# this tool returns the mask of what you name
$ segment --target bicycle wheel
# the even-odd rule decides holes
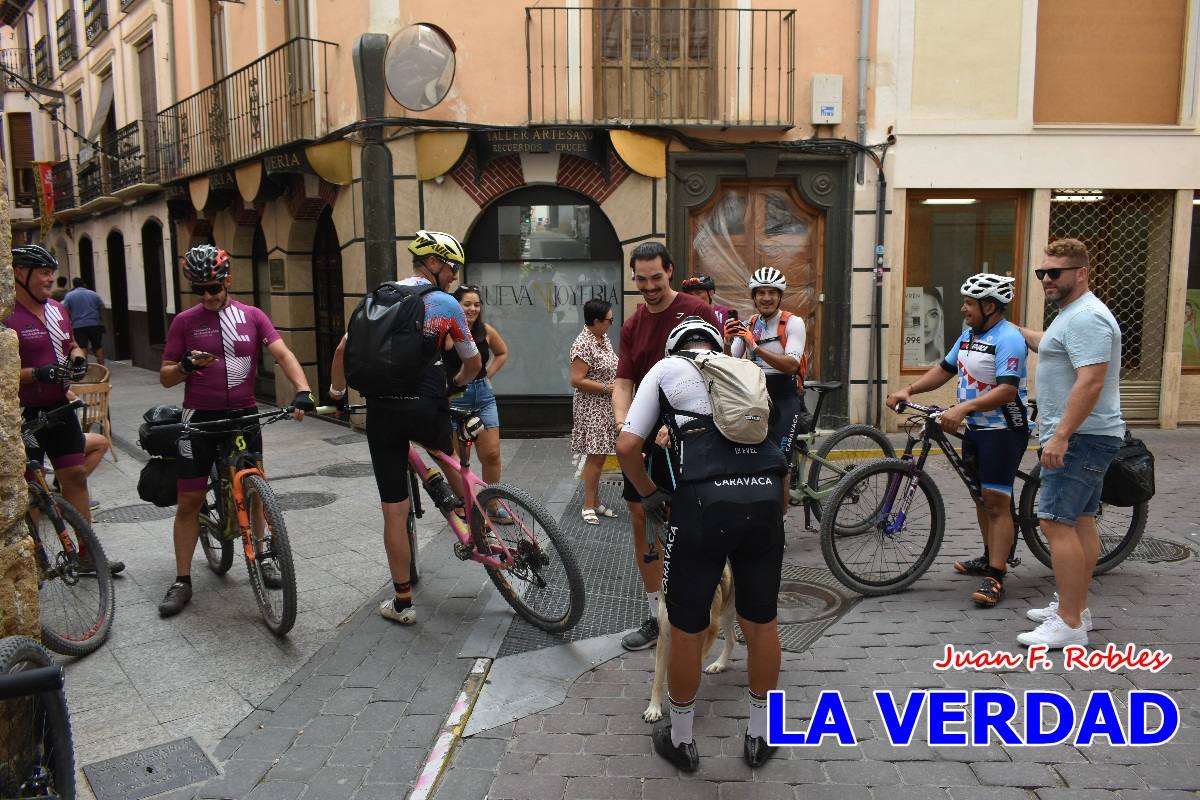
[[[268,482],[257,474],[247,474],[242,481],[242,489],[251,524],[252,531],[262,531],[254,534],[256,559],[246,559],[249,576],[261,613],[268,628],[279,637],[285,635],[294,626],[297,610],[297,594],[293,561],[285,524],[279,504]]]
[[[419,485],[415,474],[410,467],[408,471],[408,475],[410,490],[410,500],[406,523],[406,531],[410,548],[409,579],[410,586],[416,586],[420,579],[418,564],[418,548],[416,524],[417,517],[415,506]]]
[[[913,465],[898,459],[887,459],[861,466],[839,483],[829,500],[820,531],[822,553],[828,567],[844,586],[865,595],[876,596],[899,592],[912,584],[929,568],[941,545],[945,527],[945,513],[943,500],[933,480],[923,472],[913,473]],[[849,529],[863,531],[853,536],[839,532]],[[907,509],[900,506],[911,492]]]
[[[59,689],[0,702],[0,716],[13,731],[20,731],[19,736],[8,738],[11,749],[0,768],[0,797],[75,797],[75,780],[72,737],[65,693]],[[15,636],[0,640],[0,677],[28,670],[54,666],[47,650],[29,637]]]
[[[519,615],[535,626],[553,634],[571,630],[581,617],[585,603],[583,581],[572,548],[546,509],[523,490],[498,483],[483,489],[477,496],[479,508],[488,509],[492,503],[511,514],[512,525],[494,525],[480,513],[472,514],[472,537],[476,547],[482,551],[489,547],[488,540],[500,539],[514,554],[514,563],[506,569],[487,568],[488,573],[500,593]]]
[[[895,457],[894,447],[882,432],[871,426],[860,424],[843,426],[824,439],[816,452],[816,457],[811,459],[808,478],[808,487],[815,501],[811,503],[814,516],[820,521],[823,502],[820,498],[830,496],[833,489],[842,478],[863,464]]]
[[[1093,574],[1102,574],[1120,564],[1136,549],[1143,535],[1148,515],[1148,502],[1129,507],[1121,507],[1101,503],[1095,518],[1100,541],[1100,555]],[[1022,537],[1037,560],[1047,567],[1052,569],[1052,558],[1048,542],[1041,530],[1037,514],[1037,501],[1040,484],[1040,463],[1030,471],[1020,496],[1019,519]]]
[[[115,591],[102,546],[90,526],[73,506],[58,494],[42,499],[55,505],[52,511],[44,506],[39,508],[35,522],[33,513],[26,516],[28,530],[38,550],[39,578],[39,612],[43,644],[57,653],[78,657],[94,652],[107,639],[115,612]],[[80,549],[92,559],[95,571],[81,572]],[[76,552],[68,554],[59,535],[63,533],[73,541]]]
[[[229,519],[219,478],[215,466],[212,472],[204,501],[199,513],[199,540],[210,569],[217,575],[225,575],[232,566],[234,543],[229,536]]]

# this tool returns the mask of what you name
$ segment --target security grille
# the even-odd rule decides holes
[[[1058,189],[1051,198],[1050,240],[1065,237],[1077,238],[1087,245],[1091,261],[1090,288],[1111,310],[1121,326],[1123,344],[1121,378],[1122,411],[1126,419],[1151,420],[1158,419],[1172,233],[1173,193],[1160,191],[1121,191],[1090,189]],[[1044,323],[1049,325],[1058,310],[1048,303]]]

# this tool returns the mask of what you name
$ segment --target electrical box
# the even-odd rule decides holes
[[[813,74],[812,79],[811,95],[812,99],[812,125],[825,125],[840,124],[842,120],[843,98],[843,79],[841,75],[833,74]]]

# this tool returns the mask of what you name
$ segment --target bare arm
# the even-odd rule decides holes
[[[622,425],[632,403],[634,392],[633,380],[618,377],[615,381],[612,393],[614,415],[618,429]]]
[[[644,439],[629,431],[624,431],[618,437],[616,443],[616,450],[618,461],[624,474],[643,498],[653,494],[657,488],[647,471],[642,453]]]
[[[453,382],[459,387],[464,387],[471,383],[479,373],[482,367],[482,356],[478,353],[466,359],[463,359],[461,368],[455,376]]]
[[[613,386],[585,378],[590,366],[584,361],[577,357],[572,359],[571,366],[571,386],[581,391],[606,396],[612,394]]]
[[[505,342],[497,330],[490,325],[485,323],[488,345],[492,354],[492,358],[488,366],[488,373],[489,377],[493,377],[500,372],[501,369],[508,359],[509,352]]]
[[[1034,352],[1038,352],[1039,346],[1045,331],[1034,331],[1025,327],[1017,326],[1030,350]]]
[[[344,363],[344,358],[347,336],[344,334],[336,349],[332,359],[330,370],[330,376],[331,388],[339,392],[346,392],[346,381]]]
[[[942,386],[954,377],[954,373],[947,372],[940,361],[907,387],[891,393],[886,397],[886,405],[890,408],[894,408],[899,401],[907,401],[911,396],[927,392]]]
[[[1094,407],[1103,388],[1108,366],[1106,362],[1076,368],[1076,380],[1069,393],[1065,409],[1052,437],[1043,445],[1041,461],[1043,467],[1053,469],[1063,466],[1069,438],[1087,418]]]
[[[167,389],[186,381],[188,373],[185,373],[177,362],[164,361],[160,368],[160,385]]]
[[[799,371],[800,365],[800,361],[792,355],[776,353],[768,351],[762,348],[758,348],[751,353],[752,357],[758,357],[767,364],[782,373],[790,375],[794,375]]]
[[[280,339],[267,346],[267,350],[280,366],[289,381],[297,392],[311,391],[303,369],[294,355],[284,342]]]

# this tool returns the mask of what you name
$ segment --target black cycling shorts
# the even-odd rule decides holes
[[[85,437],[78,417],[73,413],[63,413],[57,417],[54,424],[44,428],[34,435],[37,444],[37,448],[26,446],[27,458],[41,462],[47,456],[56,470],[78,466],[84,464]],[[23,417],[28,420],[34,419],[42,412],[48,413],[67,404],[66,400],[53,406],[23,408]]]
[[[662,589],[671,625],[688,633],[699,633],[709,625],[711,602],[727,559],[734,577],[737,615],[750,622],[762,624],[775,620],[783,557],[784,539],[781,477],[769,474],[749,477],[727,477],[680,485],[672,497],[671,512],[664,548]]]
[[[769,420],[769,438],[779,446],[788,462],[790,463],[797,436],[801,432],[801,419],[803,415],[803,402],[793,375],[767,375],[767,390],[773,406]]]
[[[376,398],[367,398],[367,439],[381,503],[398,503],[409,499],[408,450],[412,441],[447,454],[453,454],[451,422],[447,401],[427,398],[407,400]]]
[[[73,332],[76,342],[80,348],[87,350],[89,349],[95,351],[103,348],[102,340],[105,329],[103,325],[91,326],[76,327]]]
[[[978,429],[968,427],[963,437],[962,457],[968,477],[975,481],[977,488],[991,490],[1011,495],[1017,471],[1027,448],[1029,433],[1029,427],[992,429]]]
[[[206,490],[212,469],[217,460],[218,448],[221,443],[228,440],[228,432],[219,432],[217,428],[208,428],[202,433],[197,432],[181,438],[178,443],[177,490],[181,492]],[[184,420],[193,423],[209,422],[224,419],[258,415],[258,409],[253,407],[233,410],[184,410]],[[246,451],[255,454],[257,462],[261,463],[263,451],[260,422],[256,419],[248,422],[231,424],[227,430],[237,430],[244,438]]]
[[[646,459],[647,470],[655,485],[668,491],[673,491],[675,484],[675,479],[671,464],[670,449],[660,447],[651,439],[644,440],[643,453]],[[623,482],[622,498],[629,502],[638,502],[642,496],[622,472]],[[652,436],[657,434],[657,428],[652,432]]]

